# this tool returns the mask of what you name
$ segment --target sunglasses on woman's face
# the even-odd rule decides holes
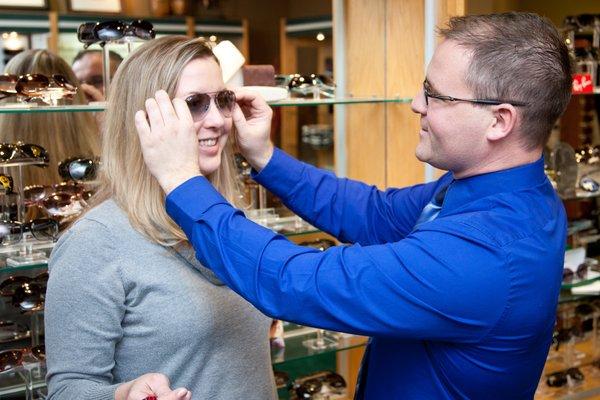
[[[232,114],[236,101],[235,92],[228,90],[222,90],[217,92],[197,93],[193,94],[187,97],[185,101],[189,108],[194,121],[200,121],[205,117],[209,110],[213,99],[217,108],[225,118],[230,118]]]

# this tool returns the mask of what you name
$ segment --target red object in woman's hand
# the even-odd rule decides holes
[[[153,395],[151,395],[146,397],[142,400],[157,400],[157,397]]]

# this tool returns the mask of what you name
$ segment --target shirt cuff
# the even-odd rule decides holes
[[[209,209],[218,204],[225,204],[229,205],[229,203],[214,187],[204,176],[197,176],[188,180],[174,189],[166,198],[166,210],[168,214],[183,230],[190,240],[194,223],[201,219],[202,215]]]
[[[306,165],[277,148],[274,148],[273,154],[267,165],[258,173],[253,171],[252,176],[254,180],[268,189],[279,197],[284,198],[286,194],[290,193],[291,189],[295,188],[299,181]]]

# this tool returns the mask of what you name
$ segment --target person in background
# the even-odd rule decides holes
[[[232,127],[231,111],[235,101],[232,93],[225,89],[218,61],[205,41],[181,36],[167,36],[145,43],[123,62],[116,74],[109,93],[101,158],[100,190],[91,200],[93,206],[58,241],[49,260],[49,277],[45,307],[45,336],[49,400],[78,399],[140,400],[154,394],[162,399],[208,399],[241,399],[272,400],[276,398],[268,338],[271,320],[224,285],[196,260],[193,250],[183,233],[164,211],[164,193],[144,164],[134,122],[135,114],[157,90],[176,99],[179,106],[193,111],[194,145],[201,155],[196,160],[197,166],[229,201],[240,202],[229,137]]]
[[[100,138],[98,124],[92,113],[84,112],[49,112],[47,113],[12,114],[0,114],[0,141],[6,143],[14,143],[18,141],[40,145],[49,152],[50,162],[47,168],[31,167],[23,169],[24,186],[31,185],[49,185],[58,183],[63,180],[58,173],[58,163],[67,158],[74,157],[93,158],[100,153]],[[62,75],[72,84],[79,87],[79,82],[68,63],[57,55],[47,50],[38,49],[21,52],[11,59],[5,68],[4,73],[17,75],[34,74],[40,74],[50,77],[54,74]],[[72,99],[72,103],[77,105],[88,104],[85,95],[79,89]]]
[[[81,83],[81,87],[90,101],[103,101],[105,97],[103,81],[103,59],[102,50],[92,49],[86,49],[78,52],[74,58],[72,64],[73,71]],[[109,51],[110,75],[112,78],[123,59],[119,54],[113,51]]]
[[[274,193],[298,215],[347,244],[322,251],[297,246],[277,234],[250,221],[213,188],[196,163],[199,154],[190,114],[162,92],[153,96],[135,118],[147,166],[167,193],[166,210],[194,245],[199,262],[213,270],[222,281],[269,316],[302,324],[370,336],[360,375],[356,399],[533,399],[551,342],[562,275],[567,223],[563,204],[544,173],[542,150],[552,127],[567,106],[571,93],[571,67],[568,49],[554,26],[547,20],[528,12],[452,17],[428,66],[422,89],[414,97],[411,108],[420,118],[419,142],[416,148],[417,159],[449,172],[434,182],[384,191],[362,183],[342,178],[298,161],[274,148],[269,137],[272,111],[258,96],[239,90],[233,116],[240,150],[257,172],[255,179]]]

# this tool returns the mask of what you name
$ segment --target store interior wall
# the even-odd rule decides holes
[[[573,15],[589,13],[596,14],[600,13],[600,1],[596,0],[579,0],[575,1],[555,0],[466,0],[465,12],[468,14],[482,14],[495,12],[516,11],[520,11],[533,12],[547,17],[557,26],[561,26],[564,18],[569,15]]]

